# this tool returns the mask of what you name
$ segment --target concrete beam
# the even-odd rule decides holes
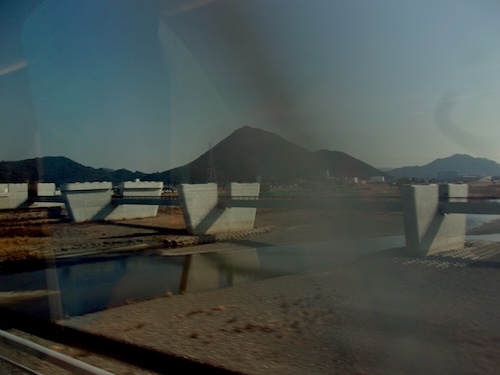
[[[28,197],[28,183],[5,183],[0,185],[0,209],[14,209],[19,207],[23,205],[27,201]]]
[[[56,194],[56,187],[55,183],[37,183],[37,196],[55,196]]]
[[[440,199],[455,202],[466,201],[468,193],[468,185],[462,185],[446,184],[440,185],[431,184],[431,185],[402,186],[402,203],[404,216],[405,236],[407,249],[414,255],[419,257],[438,253],[444,251],[462,248],[465,242],[466,218],[464,214],[457,214],[449,215],[441,213],[439,207]]]
[[[183,211],[188,231],[193,234],[211,234],[219,232],[227,232],[251,229],[254,227],[256,208],[219,208],[218,205],[217,185],[213,183],[207,184],[183,184],[179,186],[179,190],[180,204]],[[227,189],[228,196],[258,196],[260,191],[260,184],[256,183],[247,184],[235,183],[231,183]]]

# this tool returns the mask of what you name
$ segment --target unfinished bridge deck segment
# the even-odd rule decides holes
[[[224,197],[219,197],[217,206],[220,208],[263,208],[286,209],[312,209],[335,210],[367,210],[390,211],[402,211],[402,205],[399,197],[380,197],[368,198],[346,197],[311,197],[281,196],[277,197],[271,196],[266,196],[252,197],[244,196],[228,198]],[[128,197],[112,197],[112,204],[117,205],[127,204],[140,205],[179,206],[182,200],[178,197],[159,197],[137,196],[130,196]]]
[[[262,196],[258,197],[243,197],[219,198],[219,207],[226,208],[236,207],[261,208],[288,209],[310,209],[333,210],[356,210],[389,211],[402,211],[402,205],[400,197],[378,197],[370,198],[348,197],[320,197],[302,196],[298,197],[292,196]]]

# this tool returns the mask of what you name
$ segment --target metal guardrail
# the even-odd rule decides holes
[[[60,353],[40,345],[14,335],[4,331],[0,331],[0,341],[8,345],[19,349],[38,358],[45,360],[69,371],[75,374],[94,375],[114,375],[109,372]]]

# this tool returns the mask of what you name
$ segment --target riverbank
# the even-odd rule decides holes
[[[286,276],[223,289],[180,295],[170,295],[152,300],[124,306],[59,322],[59,324],[169,354],[215,365],[246,374],[329,374],[337,372],[359,374],[414,373],[495,374],[500,364],[500,324],[498,320],[499,302],[497,292],[500,274],[496,268],[452,265],[436,259],[435,263],[410,261],[398,250],[364,257],[326,272]]]

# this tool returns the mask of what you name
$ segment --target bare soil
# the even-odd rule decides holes
[[[375,215],[353,214],[340,214],[331,212],[314,210],[281,210],[259,209],[256,216],[255,230],[238,233],[221,234],[214,236],[191,236],[187,233],[182,212],[179,207],[161,207],[157,217],[129,220],[102,222],[71,223],[64,219],[57,219],[25,217],[21,214],[15,219],[3,220],[0,229],[0,261],[9,261],[43,259],[50,257],[61,257],[121,251],[142,251],[155,248],[169,248],[183,246],[190,246],[251,236],[270,231],[283,234],[273,237],[275,242],[284,243],[365,237],[380,236],[403,233],[402,215],[397,213],[379,213]]]

